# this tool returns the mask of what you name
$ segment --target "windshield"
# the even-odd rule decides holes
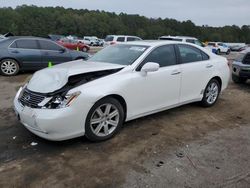
[[[131,64],[143,54],[148,47],[149,46],[137,45],[130,45],[118,44],[116,45],[108,46],[90,58],[88,61],[103,62],[115,64],[125,65],[129,65]]]
[[[241,53],[236,57],[235,61],[240,62],[242,62],[246,54],[245,53]]]

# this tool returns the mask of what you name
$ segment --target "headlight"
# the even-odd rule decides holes
[[[57,95],[50,100],[45,106],[45,108],[54,109],[64,108],[70,106],[73,102],[81,93],[80,91],[76,92],[73,92],[75,93],[64,95],[66,96]]]

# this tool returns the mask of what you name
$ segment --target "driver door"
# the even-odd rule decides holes
[[[130,102],[130,108],[132,109],[127,111],[131,113],[130,116],[139,116],[139,114],[149,113],[152,112],[176,105],[179,103],[180,91],[181,77],[181,73],[180,66],[177,62],[175,53],[175,49],[173,45],[165,45],[156,48],[149,54],[137,69],[137,71],[131,73],[131,82],[129,90],[131,95],[130,99],[133,98]],[[145,73],[140,70],[143,65],[148,62],[152,62],[157,63],[161,66],[158,71]],[[136,93],[136,95],[133,94]]]

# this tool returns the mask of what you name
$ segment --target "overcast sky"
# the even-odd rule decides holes
[[[246,25],[250,25],[250,0],[173,0],[105,0],[25,0],[0,0],[0,7],[4,7],[8,6],[15,7],[18,5],[26,4],[31,5],[31,4],[39,6],[62,6],[66,8],[97,10],[97,9],[106,11],[119,13],[122,12],[129,14],[138,14],[143,15],[148,17],[159,18],[157,17],[166,18],[172,18],[176,19],[180,21],[188,20],[192,20],[195,24],[200,25],[221,26],[234,24],[239,26]]]

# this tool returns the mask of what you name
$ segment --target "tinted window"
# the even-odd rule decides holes
[[[135,41],[140,39],[132,37],[127,37],[127,41]]]
[[[198,49],[194,47],[186,45],[178,45],[180,53],[181,61],[183,63],[187,63],[201,61],[203,60],[201,53],[202,52]]]
[[[117,40],[119,42],[124,42],[125,41],[125,37],[118,37]]]
[[[186,39],[186,42],[195,44],[195,40],[191,39]]]
[[[37,41],[36,40],[26,39],[19,39],[21,40],[16,40],[16,46],[17,48],[30,49],[38,49]]]
[[[10,47],[11,48],[17,48],[16,42],[13,42]]]
[[[58,51],[62,49],[62,47],[61,47],[56,44],[52,42],[43,40],[39,40],[39,42],[41,49],[46,50],[51,50]]]
[[[113,41],[114,37],[112,36],[106,36],[105,41],[108,42]]]
[[[143,62],[143,63],[152,62],[159,63],[160,67],[168,66],[177,64],[176,63],[176,57],[174,47],[173,45],[165,45],[167,46],[163,46],[159,47],[150,53]]]

